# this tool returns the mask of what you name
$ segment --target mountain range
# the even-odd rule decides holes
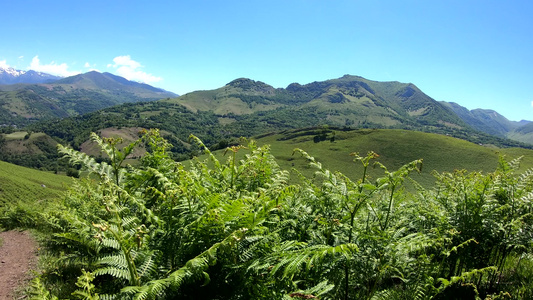
[[[475,129],[498,136],[505,137],[507,133],[516,129],[529,123],[529,121],[523,120],[519,122],[509,120],[494,110],[486,109],[478,109],[470,110],[456,103],[450,102],[441,102],[450,108],[464,121]]]
[[[17,70],[11,67],[6,68],[0,67],[0,84],[3,85],[7,84],[26,83],[34,84],[41,83],[46,83],[61,79],[63,77],[56,76],[49,74],[32,70],[25,71],[23,70]]]
[[[426,94],[413,84],[409,83],[372,81],[358,76],[345,75],[341,78],[301,85],[295,82],[284,89],[276,89],[264,83],[243,78],[232,81],[225,86],[211,91],[199,91],[187,94],[175,99],[162,100],[183,105],[193,111],[212,111],[218,115],[241,116],[261,111],[263,115],[270,115],[269,110],[283,111],[288,109],[292,115],[291,121],[296,122],[300,114],[311,113],[323,123],[338,126],[391,128],[404,128],[417,130],[446,132],[450,131],[471,130],[503,138],[510,138],[520,142],[533,143],[533,137],[527,128],[532,127],[529,121],[512,122],[495,111],[484,109],[471,110],[452,102],[436,101]]]
[[[107,73],[100,73],[95,71],[64,78],[59,78],[48,74],[31,71],[24,72],[12,69],[2,70],[7,82],[19,81],[15,84],[0,85],[0,124],[20,126],[24,126],[36,121],[55,118],[63,118],[71,116],[80,115],[108,107],[125,103],[153,101],[169,97],[175,97],[179,95],[146,84],[130,81],[122,77]],[[31,74],[38,74],[33,78]]]
[[[284,130],[326,125],[341,128],[378,128],[405,129],[444,134],[464,139],[479,144],[492,144],[500,146],[528,146],[506,138],[507,134],[513,133],[523,138],[520,142],[528,142],[527,136],[521,131],[528,124],[515,124],[498,114],[491,119],[485,120],[485,114],[470,111],[455,104],[435,100],[410,83],[372,81],[358,76],[346,75],[341,78],[301,85],[297,83],[290,84],[287,88],[275,88],[265,83],[245,78],[236,79],[217,89],[192,92],[178,97],[162,99],[158,101],[133,103],[114,106],[78,117],[70,117],[58,122],[40,122],[31,126],[31,130],[44,132],[78,148],[87,140],[90,132],[98,132],[110,128],[160,128],[174,146],[173,152],[186,153],[190,150],[187,141],[191,133],[196,135],[209,145],[223,144],[234,138],[255,136]],[[486,132],[498,128],[506,124],[507,131],[497,135]],[[475,129],[476,124],[485,124]],[[454,109],[463,113],[459,114]]]
[[[514,122],[491,110],[469,110],[455,103],[436,101],[411,83],[372,81],[359,76],[346,75],[340,78],[306,84],[293,83],[284,88],[275,88],[263,82],[245,78],[238,78],[217,89],[198,91],[179,96],[107,73],[90,72],[43,84],[21,84],[0,86],[0,122],[19,120],[28,132],[34,132],[26,142],[12,138],[5,138],[6,148],[1,159],[14,162],[26,161],[25,165],[40,167],[53,164],[56,159],[55,143],[69,144],[73,148],[90,152],[89,137],[91,131],[103,135],[135,138],[141,128],[158,128],[172,145],[171,151],[176,159],[185,159],[194,154],[197,149],[189,143],[189,135],[194,134],[212,149],[224,148],[241,137],[258,137],[274,132],[281,132],[312,127],[320,129],[314,138],[318,142],[327,136],[319,135],[321,128],[330,128],[329,132],[350,130],[354,128],[403,129],[448,135],[478,144],[500,147],[516,147],[533,148],[533,123],[528,121]],[[395,141],[382,141],[394,147]],[[48,153],[44,162],[41,153]],[[29,145],[20,148],[25,143]]]

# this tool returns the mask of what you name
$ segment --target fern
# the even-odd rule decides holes
[[[428,299],[447,296],[456,289],[465,288],[479,295],[506,291],[507,287],[500,282],[512,271],[510,260],[530,251],[533,238],[531,202],[533,198],[533,169],[517,174],[519,159],[508,163],[501,157],[498,170],[488,174],[460,172],[436,174],[436,188],[426,190],[414,182],[416,194],[407,193],[402,186],[412,172],[422,171],[422,160],[416,160],[392,171],[377,161],[380,156],[370,151],[365,157],[353,152],[353,160],[362,170],[360,178],[351,178],[330,170],[303,150],[294,149],[316,172],[312,178],[306,178],[296,170],[300,180],[299,185],[291,185],[288,172],[280,169],[266,146],[260,147],[253,141],[226,149],[226,159],[220,161],[196,136],[189,137],[207,156],[207,160],[193,159],[188,167],[171,160],[165,152],[171,146],[161,138],[157,130],[145,131],[140,139],[122,148],[120,139],[100,138],[93,134],[92,139],[109,158],[110,163],[100,163],[85,154],[59,146],[60,152],[93,176],[74,187],[55,208],[32,216],[31,222],[42,224],[50,234],[49,245],[63,252],[62,264],[71,266],[79,287],[73,296],[88,299],[181,299],[204,298],[231,299]],[[125,159],[142,143],[148,151],[137,167],[124,166]],[[382,175],[371,181],[367,173],[370,166],[377,166]]]

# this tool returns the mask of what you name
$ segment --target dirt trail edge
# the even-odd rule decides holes
[[[14,291],[25,284],[31,277],[29,270],[35,269],[37,264],[37,242],[32,238],[28,232],[12,231],[5,232],[0,232],[0,239],[3,241],[0,247],[0,300],[11,300],[14,295]]]

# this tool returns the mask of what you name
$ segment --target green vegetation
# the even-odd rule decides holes
[[[497,166],[498,156],[503,155],[508,158],[523,157],[520,171],[533,167],[533,150],[521,148],[498,148],[491,146],[483,146],[448,136],[405,130],[382,130],[378,129],[344,130],[337,128],[324,127],[322,128],[311,128],[296,130],[289,130],[282,133],[265,135],[257,138],[257,144],[262,145],[270,145],[273,154],[282,168],[287,169],[293,167],[310,177],[314,171],[306,166],[306,162],[291,154],[294,148],[300,148],[310,153],[332,171],[338,171],[351,178],[356,178],[361,171],[358,167],[351,164],[350,152],[365,153],[373,150],[380,155],[380,161],[391,168],[398,168],[407,163],[416,159],[424,159],[424,172],[412,176],[419,182],[428,188],[436,181],[431,171],[448,172],[464,169],[471,171],[492,172]],[[379,173],[379,170],[371,169],[370,174]],[[317,140],[320,135],[324,137]]]
[[[0,124],[14,125],[20,127],[42,120],[55,119],[84,114],[108,107],[124,103],[152,101],[175,96],[175,94],[168,92],[143,84],[128,81],[123,78],[107,73],[90,72],[66,78],[49,84],[30,84],[6,85],[0,86]]]
[[[122,140],[91,137],[109,157],[109,163],[96,161],[85,154],[61,146],[60,150],[74,164],[81,164],[93,179],[82,180],[62,199],[40,210],[26,209],[1,221],[16,225],[19,218],[35,219],[36,229],[47,234],[46,249],[57,256],[33,283],[33,295],[40,299],[74,298],[91,299],[452,299],[530,299],[533,295],[532,266],[533,219],[530,214],[533,197],[533,169],[519,171],[519,160],[496,159],[495,169],[490,173],[458,171],[435,173],[436,183],[427,188],[417,186],[416,192],[410,193],[403,188],[411,175],[421,171],[422,160],[414,159],[395,167],[385,166],[386,155],[382,153],[352,154],[351,165],[358,166],[357,175],[349,176],[331,171],[305,151],[296,148],[295,155],[304,159],[315,172],[312,177],[300,175],[300,184],[290,184],[289,173],[277,164],[267,145],[260,146],[255,142],[228,147],[224,162],[218,159],[193,135],[190,141],[207,153],[206,161],[195,159],[188,168],[172,160],[167,152],[171,147],[154,129],[122,149],[117,148]],[[141,144],[148,150],[138,167],[124,166],[124,160]],[[334,138],[323,127],[315,144],[341,143],[344,133],[336,133]],[[287,139],[309,139],[310,135],[302,134]],[[361,139],[373,132],[358,132]]]
[[[233,81],[218,89],[190,93],[180,97],[152,102],[128,103],[79,116],[62,119],[51,119],[28,125],[25,130],[33,132],[43,132],[59,143],[70,146],[77,150],[88,141],[91,132],[99,133],[110,128],[158,128],[174,147],[170,150],[175,160],[186,160],[197,154],[198,148],[188,143],[187,138],[192,133],[199,137],[210,149],[216,149],[241,137],[250,137],[287,130],[327,125],[341,130],[358,128],[403,129],[442,134],[464,139],[477,144],[492,145],[499,147],[533,147],[528,145],[476,131],[470,127],[453,112],[451,107],[432,99],[413,85],[396,82],[375,82],[360,77],[346,75],[341,78],[303,85],[291,84],[285,89],[276,89],[264,83],[242,78]],[[49,85],[41,85],[31,91],[39,93],[58,93],[62,95],[45,96],[59,101],[71,93],[75,93],[76,105],[94,105],[93,99],[108,99],[94,95],[83,95],[84,91],[98,91],[92,88],[101,88],[100,92],[114,88],[119,83],[108,74],[88,73]],[[38,159],[21,157],[35,154],[31,151],[13,151],[6,148],[0,159],[19,164],[50,170],[63,170],[64,166],[57,166],[57,154],[54,149],[40,147],[39,154],[44,154]],[[68,112],[85,113],[93,109],[77,110],[71,106]],[[137,101],[135,97],[130,97],[130,101]],[[66,102],[60,107],[68,107]],[[7,132],[12,127],[4,127]]]
[[[31,218],[24,218],[22,217],[25,208],[37,210],[43,207],[47,207],[64,193],[72,183],[72,179],[67,177],[27,168],[0,161],[0,217],[4,225],[8,226],[21,225],[28,226],[34,224]],[[21,217],[16,224],[9,221]]]
[[[18,131],[7,134],[0,134],[0,160],[20,165],[37,169],[51,171],[57,173],[61,171],[64,172],[68,169],[68,165],[64,161],[59,161],[59,157],[56,149],[57,141],[53,139],[49,136],[42,132],[22,131]]]

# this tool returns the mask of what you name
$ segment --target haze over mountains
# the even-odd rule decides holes
[[[490,134],[502,137],[507,137],[509,133],[515,131],[531,122],[526,120],[516,121],[511,121],[506,118],[494,110],[486,109],[476,109],[470,110],[453,102],[441,102],[449,107],[463,120],[469,125],[478,130]]]

